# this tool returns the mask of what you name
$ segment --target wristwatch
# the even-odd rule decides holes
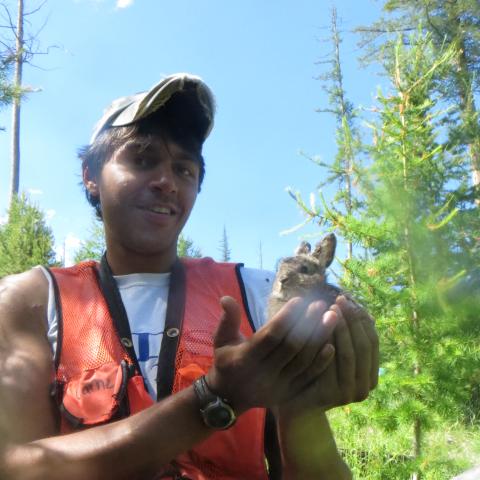
[[[232,426],[236,420],[235,412],[227,400],[221,398],[215,394],[210,390],[206,381],[205,376],[202,376],[193,383],[194,390],[200,404],[200,410],[204,423],[210,428],[218,430],[225,430]]]

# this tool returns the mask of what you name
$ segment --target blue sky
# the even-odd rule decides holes
[[[185,71],[200,75],[214,91],[218,107],[215,127],[204,148],[207,168],[205,183],[185,232],[206,255],[218,258],[220,241],[225,224],[234,261],[240,261],[251,267],[259,267],[259,246],[262,242],[263,268],[273,268],[278,258],[291,253],[304,234],[321,233],[317,227],[302,229],[286,236],[279,233],[303,221],[301,213],[284,189],[289,186],[308,196],[323,178],[321,170],[301,155],[300,151],[329,160],[335,153],[334,121],[314,109],[326,106],[327,98],[316,78],[323,70],[316,63],[331,47],[320,39],[327,37],[332,4],[336,6],[343,31],[371,22],[379,16],[380,3],[372,0],[337,0],[333,2],[317,0],[246,0],[239,2],[215,0],[48,0],[43,9],[30,19],[34,30],[47,19],[40,36],[41,47],[58,46],[33,61],[41,68],[25,67],[24,83],[40,91],[30,94],[22,107],[21,160],[20,186],[46,213],[60,252],[65,242],[68,257],[80,240],[88,236],[93,216],[80,187],[80,170],[75,151],[89,140],[93,126],[112,99],[149,88],[164,74]],[[356,38],[346,32],[342,49],[346,88],[351,101],[369,107],[380,78],[358,66]],[[6,126],[6,132],[0,132],[0,217],[5,215],[9,191],[10,110],[3,110],[0,114],[0,125]],[[39,5],[38,0],[26,0],[27,7]]]

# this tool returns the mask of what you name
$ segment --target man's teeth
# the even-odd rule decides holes
[[[164,214],[168,214],[169,215],[172,213],[170,208],[166,207],[154,207],[150,208],[150,210],[156,213]]]

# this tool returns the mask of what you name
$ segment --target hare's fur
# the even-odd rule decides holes
[[[294,297],[302,297],[311,300],[324,300],[328,306],[335,303],[335,299],[341,290],[326,282],[326,270],[333,260],[336,246],[336,236],[332,233],[324,237],[316,246],[312,253],[308,242],[303,242],[297,249],[295,256],[285,258],[280,261],[268,305],[268,318],[272,317],[287,302]]]

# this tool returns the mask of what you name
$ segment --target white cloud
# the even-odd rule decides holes
[[[135,0],[115,0],[115,9],[124,9],[129,7],[133,5]],[[76,3],[88,3],[92,4],[95,8],[99,8],[102,4],[105,4],[106,0],[72,0]]]
[[[8,215],[4,215],[6,216],[0,216],[0,226],[6,224],[8,221]]]
[[[27,190],[29,194],[33,196],[34,195],[42,195],[43,193],[44,192],[40,189],[30,188]]]
[[[118,9],[122,9],[127,8],[133,5],[134,1],[135,0],[117,0],[116,3],[116,8]]]

